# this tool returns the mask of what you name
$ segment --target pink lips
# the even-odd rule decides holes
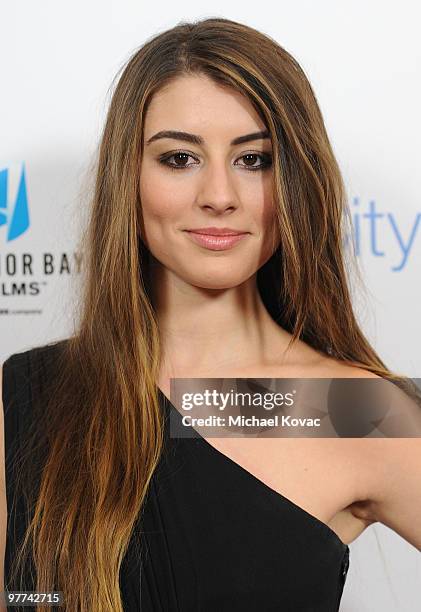
[[[210,234],[203,233],[205,230],[192,231],[186,230],[187,233],[194,242],[208,249],[217,251],[224,250],[231,248],[247,236],[247,233],[235,233],[232,229],[230,234],[224,233],[231,230],[219,230],[218,233],[223,232],[223,234],[215,235],[214,233]],[[208,230],[216,233],[218,231],[213,228]]]

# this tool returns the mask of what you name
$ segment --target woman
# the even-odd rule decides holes
[[[417,399],[407,380],[391,374],[362,334],[353,313],[344,270],[341,225],[346,210],[343,184],[312,89],[297,62],[273,40],[245,25],[223,19],[208,19],[194,23],[183,23],[151,39],[131,57],[114,91],[102,139],[89,227],[86,237],[87,273],[78,332],[66,340],[13,355],[3,365],[7,505],[16,499],[8,525],[5,561],[5,589],[62,590],[67,610],[217,611],[231,610],[337,611],[348,567],[349,544],[372,522],[381,521],[421,549],[420,505],[421,448],[419,440],[171,438],[168,432],[170,378],[325,377],[393,378],[412,410]],[[226,229],[244,234],[241,239],[221,238]],[[38,582],[31,582],[31,569],[35,570]]]

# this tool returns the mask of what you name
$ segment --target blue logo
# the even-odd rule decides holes
[[[368,211],[362,212],[360,208],[360,199],[356,196],[352,202],[352,236],[355,247],[356,256],[364,256],[369,255],[386,260],[393,256],[394,264],[389,268],[393,272],[399,272],[404,269],[415,249],[416,238],[421,222],[421,212],[415,212],[413,218],[403,226],[403,221],[399,220],[395,212],[378,212],[375,200],[369,200],[368,205]],[[344,241],[345,247],[349,245],[351,237],[347,234]]]
[[[8,169],[0,170],[0,227],[4,225],[7,226],[6,242],[12,241],[20,236],[28,229],[30,224],[25,175],[25,169],[23,164],[16,196],[14,202],[9,201],[9,182],[10,174]]]

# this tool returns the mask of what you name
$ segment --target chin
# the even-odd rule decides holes
[[[228,278],[218,278],[215,276],[211,279],[204,279],[203,277],[199,279],[192,279],[185,281],[194,286],[202,289],[215,290],[223,290],[235,288],[245,282],[247,279],[243,277],[237,279],[232,277]]]

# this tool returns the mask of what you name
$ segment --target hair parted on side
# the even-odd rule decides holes
[[[149,268],[149,255],[140,238],[142,206],[139,195],[139,169],[143,146],[143,126],[149,103],[156,92],[182,74],[205,74],[217,83],[240,91],[250,100],[270,132],[273,154],[273,187],[281,246],[258,272],[258,286],[267,309],[277,323],[292,334],[291,345],[298,337],[325,354],[388,378],[411,394],[415,393],[407,378],[390,372],[364,336],[356,320],[350,298],[343,247],[344,223],[350,221],[344,185],[312,87],[297,61],[272,38],[246,25],[224,18],[209,18],[193,22],[182,22],[148,40],[128,60],[114,90],[105,123],[95,169],[95,185],[90,204],[88,226],[82,242],[86,265],[76,332],[63,342],[51,381],[28,434],[21,466],[22,486],[30,511],[30,521],[20,553],[14,560],[15,579],[32,556],[37,591],[62,590],[67,611],[123,612],[118,574],[135,525],[141,515],[150,481],[162,453],[163,425],[157,389],[161,350],[157,318],[151,299],[152,279]]]

